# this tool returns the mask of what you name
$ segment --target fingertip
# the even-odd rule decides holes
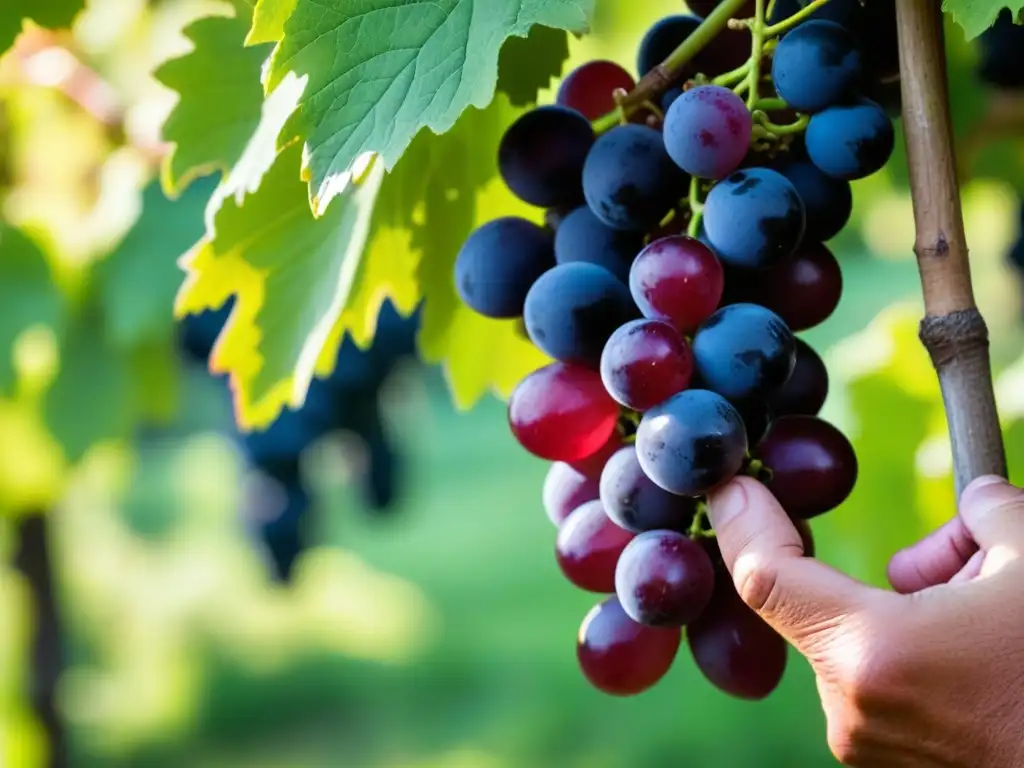
[[[1009,486],[1008,480],[998,475],[985,475],[977,478],[970,482],[961,494],[960,501],[961,506],[966,506],[975,503],[979,497],[983,496],[983,489],[989,488],[989,492],[996,491],[999,486]]]

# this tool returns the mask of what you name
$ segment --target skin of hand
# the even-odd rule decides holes
[[[961,768],[1014,768],[1024,763],[1024,492],[998,477],[979,477],[964,490],[957,518],[891,559],[887,575],[895,591],[869,587],[804,554],[798,531],[767,489],[751,477],[738,477],[711,496],[709,508],[724,560],[742,599],[808,659],[814,671],[826,719],[828,745],[841,764],[858,767],[943,766]]]

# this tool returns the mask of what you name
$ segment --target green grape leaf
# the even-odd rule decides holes
[[[13,43],[22,29],[24,20],[29,19],[40,26],[51,29],[56,29],[70,27],[75,17],[84,8],[84,0],[5,0],[4,7],[0,9],[0,54],[4,53]]]
[[[525,106],[536,104],[538,100],[538,91],[549,88],[552,80],[560,76],[565,62],[569,56],[568,35],[566,31],[536,24],[526,37],[513,37],[507,40],[499,53],[497,90],[507,95],[514,106]]]
[[[257,0],[253,14],[252,26],[246,39],[246,45],[253,45],[276,42],[283,38],[285,31],[285,24],[295,8],[297,0]]]
[[[54,282],[44,254],[35,243],[20,231],[0,222],[0,334],[0,393],[10,393],[15,383],[14,346],[19,336],[34,325],[44,325],[59,330],[63,318],[64,302],[57,286]]]
[[[320,215],[342,186],[345,173],[363,153],[377,152],[391,169],[419,131],[426,126],[438,134],[448,131],[468,106],[484,107],[492,100],[496,84],[498,55],[502,43],[510,36],[525,36],[534,24],[583,32],[594,0],[493,0],[485,5],[473,0],[440,0],[430,3],[395,3],[391,0],[350,0],[341,8],[326,7],[322,0],[299,0],[285,25],[285,34],[272,57],[267,87],[274,88],[290,71],[309,80],[293,122],[307,144],[305,163],[313,209]]]
[[[1024,0],[943,0],[942,9],[951,16],[964,30],[967,40],[971,40],[980,35],[994,23],[1000,11],[1004,8],[1008,8],[1014,16],[1018,16],[1024,8]]]
[[[215,177],[205,177],[190,187],[180,199],[172,201],[164,195],[158,182],[151,183],[144,191],[140,217],[121,243],[97,268],[98,289],[108,339],[115,348],[130,349],[140,345],[165,341],[172,337],[174,325],[173,311],[175,295],[182,279],[178,258],[204,234],[204,207],[217,185]]]
[[[174,144],[162,165],[162,182],[167,195],[178,195],[195,178],[217,171],[227,172],[237,162],[260,121],[263,102],[261,69],[270,52],[270,45],[246,48],[242,45],[250,25],[244,17],[217,17],[201,18],[186,28],[185,34],[194,45],[193,50],[184,56],[164,62],[154,73],[156,79],[179,94],[179,101],[167,119],[163,128],[164,139]]]
[[[271,422],[284,405],[300,405],[314,373],[321,352],[347,302],[369,231],[373,202],[383,176],[383,164],[374,161],[358,183],[352,182],[321,219],[313,218],[300,175],[302,144],[296,141],[282,151],[262,179],[258,189],[243,198],[223,197],[212,215],[212,228],[185,261],[188,276],[177,300],[178,315],[221,306],[233,294],[237,301],[211,359],[212,370],[229,373],[236,396],[236,415],[243,428],[261,427]]]
[[[43,419],[50,432],[63,448],[65,459],[76,462],[95,444],[102,440],[127,437],[135,422],[137,411],[130,358],[109,344],[101,324],[91,319],[80,318],[68,328],[61,341],[59,371],[43,402]]]

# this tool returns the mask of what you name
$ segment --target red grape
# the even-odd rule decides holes
[[[589,682],[603,692],[614,695],[627,696],[638,694],[652,687],[666,674],[675,659],[681,640],[681,630],[677,628],[658,628],[642,625],[629,618],[616,597],[612,596],[595,606],[584,619],[577,638],[577,656],[582,672]]]
[[[815,415],[819,412],[827,397],[829,388],[829,381],[826,367],[820,356],[806,342],[798,338],[796,342],[796,362],[792,373],[786,382],[769,400],[769,404],[776,417],[793,414]]]
[[[851,492],[856,482],[858,467],[853,447],[845,436],[833,425],[815,416],[791,415],[774,420],[754,453],[771,471],[771,479],[765,484],[791,517],[807,519],[831,510],[843,502]]]
[[[607,442],[614,432],[620,408],[605,390],[598,373],[557,361],[530,374],[518,384],[509,401],[508,414],[510,426],[515,437],[526,450],[544,459],[571,462],[590,456]]]
[[[616,108],[612,92],[620,88],[628,92],[632,90],[636,84],[634,78],[624,69],[614,62],[603,60],[594,60],[582,64],[567,75],[560,85],[556,99],[558,105],[574,109],[590,120],[596,120]]]
[[[616,429],[609,437],[607,441],[591,454],[580,459],[570,462],[573,469],[590,478],[599,479],[607,462],[624,444],[621,436]]]
[[[610,337],[603,350],[601,361],[601,376],[606,389],[613,398],[626,407],[640,411],[646,410],[688,387],[693,371],[693,356],[688,344],[670,323],[658,320],[643,319],[629,322],[619,327]]]
[[[634,262],[630,272],[630,290],[634,300],[645,317],[670,321],[682,334],[690,334],[709,316],[715,311],[722,296],[724,285],[724,271],[716,256],[705,244],[694,238],[678,235],[663,238],[652,242],[641,251]]]
[[[542,492],[543,504],[548,517],[556,526],[561,524],[575,509],[585,503],[599,498],[599,478],[589,477],[565,462],[557,462],[551,466],[546,476]]]
[[[714,587],[714,570],[710,559],[704,550],[687,536],[678,532],[659,530],[639,534],[627,545],[619,559],[615,575],[616,593],[626,613],[635,621],[652,626],[682,626],[697,618],[709,603]]]
[[[676,164],[693,176],[706,179],[723,179],[737,169],[747,155],[751,140],[752,118],[743,100],[729,89],[713,85],[702,85],[686,91],[673,102],[666,115],[663,129],[666,150]]]
[[[819,324],[829,317],[838,305],[842,292],[842,276],[839,263],[829,249],[821,243],[803,243],[790,258],[769,269],[746,275],[746,300],[767,307],[780,316],[793,331],[806,330]]]
[[[621,552],[632,539],[634,534],[614,524],[605,513],[599,499],[585,503],[572,512],[560,526],[556,544],[556,559],[561,569],[570,582],[584,590],[602,593],[615,592],[615,569]]]
[[[786,665],[787,649],[785,641],[739,598],[731,581],[725,578],[719,578],[708,608],[687,628],[689,647],[698,667],[708,680],[721,690],[735,697],[753,700],[763,699],[773,691],[781,680]]]

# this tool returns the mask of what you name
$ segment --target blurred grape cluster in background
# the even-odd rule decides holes
[[[690,664],[679,664],[655,690],[633,699],[611,699],[590,688],[577,669],[572,637],[594,598],[563,582],[553,555],[555,533],[539,501],[546,464],[527,455],[508,434],[502,402],[490,396],[468,413],[455,410],[443,370],[415,362],[416,315],[404,320],[385,303],[371,350],[344,342],[335,375],[314,383],[302,412],[284,414],[267,432],[241,436],[234,427],[229,389],[204,364],[225,312],[187,319],[171,342],[181,349],[174,375],[152,374],[151,349],[134,349],[126,370],[116,367],[102,339],[86,336],[57,345],[42,298],[4,293],[5,258],[36,247],[44,252],[54,281],[72,286],[95,261],[110,262],[125,315],[106,318],[115,338],[131,338],[149,308],[131,305],[133,289],[148,281],[165,280],[167,314],[182,276],[175,261],[203,232],[203,207],[217,179],[203,178],[176,200],[166,199],[155,177],[162,154],[161,127],[177,97],[152,77],[155,66],[190,49],[182,29],[217,5],[213,0],[91,0],[70,34],[30,30],[0,64],[0,219],[34,235],[29,245],[8,234],[0,243],[0,345],[13,351],[0,364],[0,655],[0,765],[27,768],[46,764],[47,729],[39,717],[47,663],[33,638],[40,607],[25,549],[28,511],[45,511],[64,668],[52,691],[73,766],[484,768],[703,765],[772,767],[831,765],[812,676],[796,657],[780,690],[764,703],[737,702],[712,689]],[[861,462],[861,479],[849,502],[814,526],[821,558],[879,584],[889,554],[949,517],[953,509],[948,442],[936,378],[915,333],[921,309],[910,199],[902,162],[856,185],[854,220],[833,246],[844,267],[845,291],[835,316],[805,337],[826,355],[833,383],[824,414],[851,436]],[[1019,284],[1007,255],[1019,237],[1021,187],[988,178],[987,169],[1024,164],[1018,137],[978,144],[978,104],[988,92],[975,81],[976,52],[952,25],[948,30],[955,123],[977,177],[964,184],[963,201],[979,304],[989,324],[1012,477],[1024,464],[1024,342]],[[637,41],[655,19],[682,10],[677,0],[599,0],[592,36],[570,39],[566,71],[588,58],[609,58],[631,66]],[[127,401],[153,417],[125,434],[115,426]],[[143,226],[136,222],[143,203],[158,214]],[[540,100],[553,102],[555,81]]]

